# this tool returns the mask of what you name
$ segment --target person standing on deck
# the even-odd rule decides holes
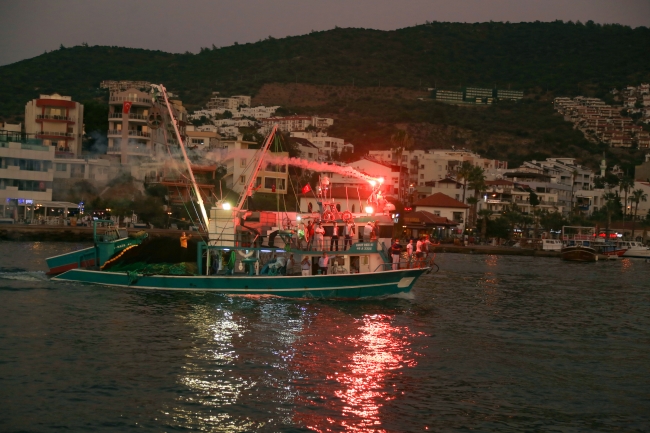
[[[305,232],[307,239],[307,250],[311,250],[312,248],[315,232],[314,222],[310,221]]]
[[[314,231],[315,234],[316,250],[320,251],[324,250],[324,237],[325,231],[323,227],[322,228],[321,223],[317,223],[317,226]]]
[[[336,251],[338,251],[339,247],[338,243],[339,239],[339,230],[338,226],[336,222],[333,223],[333,227],[330,245],[330,251],[334,251],[334,246],[336,247]]]
[[[399,266],[400,256],[402,248],[399,242],[399,239],[396,239],[391,247],[392,263],[392,269],[394,270],[398,270]]]
[[[308,257],[305,256],[301,262],[302,277],[303,276],[307,276],[311,275],[311,266]]]
[[[185,232],[182,232],[182,234],[180,238],[180,244],[181,248],[188,248],[188,240],[191,236],[192,235],[187,236]]]
[[[319,267],[322,275],[327,275],[328,271],[329,259],[330,257],[325,253],[327,252],[323,251],[323,255],[319,258]]]
[[[286,264],[286,270],[285,274],[286,276],[290,276],[293,275],[293,269],[295,265],[295,261],[294,256],[293,254],[290,254],[290,256]]]
[[[423,242],[421,238],[418,238],[418,240],[416,244],[416,259],[415,264],[418,265],[413,267],[418,267],[419,269],[422,265],[423,257],[424,256],[422,250],[423,246]]]
[[[352,245],[352,234],[354,234],[354,227],[351,221],[348,220],[344,228],[344,250],[347,250],[349,246],[350,248]]]
[[[406,250],[407,248],[407,257],[408,267],[410,267],[412,258],[413,256],[413,250],[414,248],[413,239],[410,239],[408,244],[407,245]]]

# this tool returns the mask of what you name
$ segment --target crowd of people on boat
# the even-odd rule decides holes
[[[304,251],[345,251],[352,247],[354,237],[357,233],[358,229],[357,225],[351,221],[347,221],[341,224],[335,221],[331,224],[331,231],[326,232],[325,225],[321,220],[309,221],[307,224],[301,223],[296,228],[288,224],[281,230],[271,233],[268,240],[268,246],[275,247],[274,242],[278,236],[283,239],[286,243],[290,243],[293,248]],[[378,222],[374,221],[370,221],[363,227],[363,235],[358,239],[367,242],[376,240],[378,233]],[[325,242],[328,237],[329,242]]]

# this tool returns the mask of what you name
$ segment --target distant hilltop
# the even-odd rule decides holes
[[[434,22],[392,31],[340,28],[280,39],[270,38],[258,42],[224,47],[202,48],[198,54],[175,54],[140,49],[99,46],[64,47],[31,59],[0,67],[0,116],[6,119],[22,112],[22,104],[42,93],[60,92],[81,100],[105,97],[99,83],[105,80],[124,80],[162,82],[192,109],[210,98],[211,91],[216,88],[227,94],[254,95],[266,83],[300,83],[320,85],[367,87],[387,86],[416,89],[438,88],[454,91],[469,85],[482,88],[517,89],[526,93],[544,91],[566,96],[581,94],[598,97],[599,93],[634,82],[650,82],[650,63],[646,60],[650,47],[650,30],[644,27],[634,28],[618,25],[555,21],[548,23],[446,23]]]

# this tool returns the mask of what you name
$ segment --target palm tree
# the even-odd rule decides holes
[[[457,168],[457,180],[463,179],[463,191],[462,202],[465,203],[465,199],[468,181],[472,173],[474,166],[468,161],[463,161],[461,165]]]
[[[574,169],[572,173],[571,195],[571,203],[570,212],[573,213],[574,209],[574,195],[575,181],[579,174],[577,170],[578,169]]]
[[[401,201],[402,198],[402,156],[405,151],[408,152],[413,148],[414,141],[406,131],[400,130],[391,136],[390,140],[397,158],[396,164],[400,167],[400,171],[398,177],[398,194]]]
[[[484,241],[486,239],[487,229],[487,221],[493,213],[494,212],[488,209],[483,209],[478,212],[478,215],[482,217],[481,237]]]
[[[640,202],[646,202],[648,198],[648,194],[642,189],[638,189],[633,191],[629,201],[635,205],[634,209],[634,213],[632,231],[632,236],[634,241],[635,222],[637,218],[638,208]]]
[[[605,202],[604,207],[607,219],[606,226],[606,239],[610,238],[609,237],[609,228],[611,224],[611,218],[615,211],[620,208],[620,197],[617,192],[613,193],[609,192],[603,195],[602,197]]]
[[[628,195],[630,191],[634,186],[634,179],[628,176],[623,176],[620,181],[619,185],[619,189],[624,192],[624,205],[625,203],[623,214],[623,221],[625,221],[627,210]]]
[[[475,166],[472,170],[469,176],[469,186],[474,192],[474,197],[471,204],[469,198],[467,203],[472,205],[472,213],[470,219],[473,226],[475,226],[477,221],[477,205],[480,200],[480,194],[485,191],[487,187],[486,182],[486,177],[484,171],[481,167]]]

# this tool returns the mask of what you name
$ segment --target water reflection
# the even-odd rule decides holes
[[[398,396],[392,383],[401,373],[400,369],[416,366],[415,356],[410,347],[410,341],[414,335],[405,328],[393,325],[394,314],[366,314],[359,318],[352,318],[332,308],[321,312],[296,349],[299,355],[293,367],[303,372],[306,386],[297,385],[300,392],[296,400],[295,421],[319,432],[338,431],[342,430],[358,432],[382,432],[382,407]]]
[[[192,345],[186,356],[187,360],[178,380],[187,389],[178,398],[179,404],[164,413],[173,419],[172,426],[209,431],[220,429],[226,431],[246,431],[255,426],[253,421],[244,417],[234,417],[226,407],[236,404],[243,392],[254,386],[254,382],[233,374],[233,369],[239,357],[234,345],[234,338],[243,338],[248,331],[245,319],[236,317],[232,310],[225,308],[215,308],[209,305],[196,305],[184,319],[196,330],[191,337]]]

